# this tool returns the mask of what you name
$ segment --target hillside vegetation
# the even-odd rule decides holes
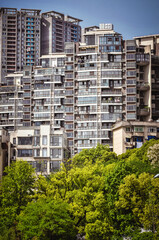
[[[60,171],[47,177],[40,175],[36,176],[33,168],[27,163],[23,161],[19,161],[11,165],[11,167],[5,170],[6,174],[3,179],[0,189],[0,240],[24,239],[41,240],[73,240],[77,239],[98,240],[119,240],[125,237],[129,237],[134,240],[142,240],[159,239],[159,178],[154,178],[155,175],[159,173],[159,141],[152,140],[147,142],[139,149],[128,150],[125,154],[118,156],[106,146],[100,145],[89,150],[85,149],[63,164]]]

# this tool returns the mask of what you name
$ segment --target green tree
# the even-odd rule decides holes
[[[154,145],[149,147],[147,154],[148,157],[151,162],[151,164],[155,167],[159,167],[159,143],[158,143],[154,144]]]
[[[96,162],[100,162],[100,164],[105,164],[112,161],[113,162],[118,160],[116,153],[110,151],[109,147],[106,145],[104,145],[98,144],[96,148],[86,149],[82,150],[80,153],[75,155],[72,159],[72,165],[78,167],[83,167],[84,165],[91,164],[95,164]]]
[[[132,240],[153,240],[154,238],[154,236],[152,232],[144,232],[136,234],[132,237]]]
[[[50,176],[50,182],[46,185],[46,179],[39,179],[38,186],[37,194],[38,198],[42,198],[45,199],[49,197],[56,200],[62,200],[68,203],[70,207],[70,211],[76,227],[81,235],[86,235],[86,239],[97,239],[100,231],[100,239],[105,239],[105,235],[112,235],[113,228],[110,224],[110,220],[108,216],[107,205],[104,196],[104,188],[105,186],[104,181],[105,177],[104,177],[106,169],[108,162],[117,162],[117,156],[108,149],[108,147],[98,145],[97,149],[85,150],[82,151],[72,159],[71,167],[68,168],[68,166],[62,168],[60,172],[57,173]]]
[[[125,225],[125,229],[129,230],[129,233],[127,230],[126,234],[131,235],[135,229],[139,230],[144,227],[145,229],[150,230],[155,234],[159,234],[159,210],[158,212],[159,204],[158,196],[159,194],[159,179],[153,179],[153,176],[147,173],[141,173],[137,178],[135,174],[128,175],[124,179],[124,183],[120,185],[119,190],[119,200],[115,203],[117,208],[120,209],[120,213],[123,218],[123,222]]]
[[[158,199],[159,193],[159,180],[157,177],[156,179],[152,178],[151,179],[151,186],[149,190],[149,200],[147,201],[143,210],[143,216],[141,219],[141,221],[145,229],[150,230],[159,237],[159,197]]]
[[[54,240],[52,239],[61,240],[68,240],[75,239],[76,233],[76,231],[72,220],[69,213],[69,206],[68,204],[58,200],[44,199],[40,199],[36,201],[29,203],[25,209],[20,214],[18,218],[19,221],[18,226],[19,231],[20,229],[22,239],[27,239],[25,240],[31,239],[44,240],[42,239],[49,240]]]
[[[18,162],[14,163],[9,167],[5,170],[6,175],[3,177],[2,182],[0,188],[0,220],[1,218],[0,225],[0,232],[1,236],[4,236],[4,239],[8,239],[6,234],[11,231],[12,232],[13,231],[9,228],[14,228],[16,225],[16,217],[32,198],[35,178],[34,171],[32,167],[26,162],[22,161],[16,161]]]

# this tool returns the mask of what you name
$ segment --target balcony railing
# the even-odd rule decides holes
[[[97,118],[76,118],[77,121],[87,121],[85,122],[90,121],[97,121]]]
[[[86,79],[93,78],[97,78],[97,75],[77,75],[76,78],[79,79]]]
[[[106,90],[108,91],[102,91],[102,93],[100,94],[105,95],[105,94],[112,95],[118,95],[118,94],[122,95],[122,93],[119,89],[119,91],[115,90],[114,91],[110,91]]]

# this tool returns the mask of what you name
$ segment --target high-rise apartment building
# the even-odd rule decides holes
[[[5,84],[5,76],[10,73],[14,73],[16,71],[22,71],[24,66],[39,66],[39,58],[42,54],[46,54],[64,51],[64,42],[77,42],[81,40],[81,28],[79,24],[81,20],[70,16],[66,16],[60,13],[52,11],[41,14],[41,10],[31,9],[22,9],[18,11],[16,8],[0,8],[0,74],[0,82]]]
[[[42,55],[52,53],[59,52],[63,52],[64,50],[64,43],[67,42],[80,42],[81,40],[81,28],[79,24],[82,20],[69,16],[67,16],[61,13],[53,11],[48,12],[42,13],[41,33],[42,33],[41,38],[41,51]]]
[[[0,8],[0,37],[1,35],[0,44],[0,73],[1,83],[5,82],[5,78],[6,74],[12,73],[16,71],[20,71],[23,70],[23,66],[30,65],[28,66],[35,65],[39,65],[40,49],[40,39],[41,31],[40,33],[41,25],[41,21],[40,10],[26,9],[22,9],[19,11],[14,8]]]
[[[5,126],[11,130],[16,130],[19,126],[30,127],[28,126],[37,127],[43,125],[50,125],[53,132],[64,128],[66,133],[69,147],[73,155],[79,152],[84,148],[96,147],[97,143],[108,144],[112,150],[113,144],[113,139],[112,128],[117,120],[126,121],[156,121],[159,117],[158,91],[159,75],[159,35],[146,36],[124,41],[121,34],[114,31],[112,24],[100,24],[100,27],[94,26],[85,29],[83,35],[84,43],[65,42],[64,47],[64,52],[55,53],[44,55],[40,58],[40,66],[25,66],[22,71],[7,75],[5,84],[0,87],[0,125]],[[152,125],[155,127],[155,122]]]
[[[123,88],[123,94],[124,92],[123,100],[124,114],[123,119],[128,120],[141,120],[139,121],[157,120],[159,117],[159,102],[158,104],[159,83],[159,35],[151,35],[149,36],[137,37],[133,40],[129,40],[125,41],[125,74]]]
[[[76,70],[75,81],[76,85],[75,94],[76,113],[75,118],[75,137],[74,144],[75,154],[85,148],[95,147],[98,143],[107,144],[112,148],[112,135],[111,128],[118,118],[122,118],[122,87],[123,71],[122,64],[123,58],[122,54],[123,48],[122,36],[113,30],[113,24],[100,24],[100,27],[92,27],[85,29],[84,37],[85,39],[85,43],[79,44],[78,50],[76,54]]]
[[[10,130],[15,130],[23,125],[24,127],[46,125],[51,124],[52,128],[57,130],[64,127],[64,96],[65,98],[64,89],[64,75],[65,67],[64,63],[65,55],[60,53],[58,54],[54,54],[54,56],[45,56],[42,60],[42,66],[33,68],[29,66],[24,67],[23,71],[16,73],[12,74],[8,74],[6,78],[6,84],[1,85],[0,90],[0,126],[6,126]]]
[[[1,104],[6,103],[5,108],[1,105],[1,125],[8,126],[13,131],[22,125],[26,127],[33,126],[37,126],[50,124],[53,129],[65,128],[68,140],[68,144],[71,149],[72,154],[79,152],[84,148],[90,148],[97,145],[97,143],[108,144],[112,147],[112,137],[111,128],[117,119],[122,117],[122,40],[122,36],[114,31],[112,25],[106,25],[96,29],[87,29],[85,35],[86,43],[65,43],[65,52],[41,56],[41,66],[34,67],[26,66],[22,72],[11,74],[6,77],[6,81],[7,85],[1,87]],[[8,112],[5,111],[7,108]]]
[[[125,50],[123,54],[125,54],[125,65],[124,63],[125,74],[123,77],[123,117],[122,121],[117,122],[113,128],[113,150],[118,154],[124,153],[128,149],[141,147],[145,141],[149,140],[153,138],[158,139],[159,137],[159,121],[158,123],[159,117],[159,34],[155,35],[151,35],[139,37],[134,38],[134,40],[129,40],[125,41]]]

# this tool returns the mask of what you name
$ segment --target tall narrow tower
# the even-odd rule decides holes
[[[5,83],[5,77],[8,73],[12,73],[16,71],[19,71],[23,70],[23,66],[28,65],[28,66],[33,65],[39,65],[40,49],[40,25],[41,21],[40,10],[26,9],[22,9],[19,11],[15,8],[0,8],[0,66],[1,64],[0,71],[0,79],[1,83]]]

